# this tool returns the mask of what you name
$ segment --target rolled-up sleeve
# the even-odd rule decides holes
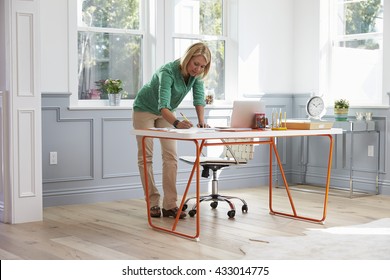
[[[204,106],[206,105],[205,100],[204,88],[204,84],[203,80],[197,79],[195,80],[193,87],[193,105],[196,106]]]
[[[172,110],[171,105],[172,86],[174,81],[173,80],[172,75],[164,71],[161,71],[159,75],[160,82],[158,92],[158,97],[159,95],[158,102],[158,109],[159,111],[164,108],[166,108],[170,110]]]

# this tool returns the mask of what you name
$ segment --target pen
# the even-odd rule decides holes
[[[190,122],[186,116],[181,112],[180,113],[185,120],[189,122]]]

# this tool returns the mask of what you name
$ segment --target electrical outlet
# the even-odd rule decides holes
[[[56,165],[57,163],[57,152],[50,152],[50,165]]]
[[[372,145],[368,145],[368,157],[374,157],[374,146]]]

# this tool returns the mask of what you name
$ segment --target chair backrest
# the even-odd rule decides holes
[[[252,144],[234,144],[232,145],[226,145],[224,146],[223,157],[228,158],[233,158],[236,160],[252,160],[254,156],[254,145]],[[243,138],[241,139],[225,139],[222,141],[226,143],[231,142],[243,142],[252,141],[252,139],[250,138]]]
[[[231,145],[224,145],[222,154],[218,157],[212,157],[202,156],[200,159],[200,164],[203,166],[211,165],[214,166],[219,166],[223,167],[231,165],[245,164],[254,157],[254,144],[233,144]],[[252,138],[243,138],[241,139],[221,139],[223,143],[236,142],[243,142],[252,141]],[[187,163],[194,164],[196,160],[196,156],[181,156],[179,159]]]

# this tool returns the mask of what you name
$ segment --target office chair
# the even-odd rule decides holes
[[[199,163],[203,168],[201,176],[207,178],[210,176],[210,169],[212,172],[212,193],[208,195],[200,196],[200,203],[204,201],[211,201],[210,205],[212,209],[216,209],[219,201],[224,201],[231,207],[227,214],[230,218],[234,218],[236,212],[235,207],[231,200],[235,199],[239,200],[243,203],[242,210],[243,213],[247,213],[248,209],[247,203],[242,199],[238,197],[221,195],[218,192],[218,170],[234,165],[239,165],[246,164],[251,159],[253,159],[254,151],[253,144],[236,144],[234,145],[224,145],[224,149],[221,157],[207,157],[201,156],[199,162]],[[193,156],[183,156],[179,159],[190,164],[194,164],[197,158]],[[222,140],[224,143],[229,142],[240,142],[253,140],[251,139],[225,139],[227,140]],[[190,217],[194,217],[197,211],[196,203],[189,212]],[[191,197],[186,200],[183,207],[183,211],[188,208],[188,202],[192,199],[196,199],[196,197]]]

